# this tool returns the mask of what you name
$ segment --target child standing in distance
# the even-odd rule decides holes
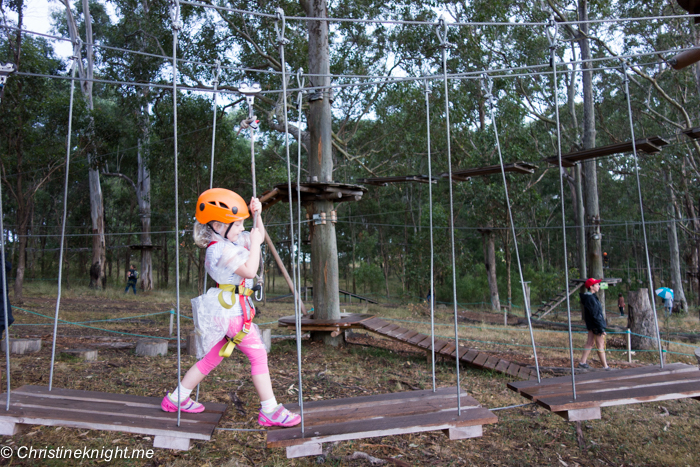
[[[584,286],[586,291],[580,294],[580,299],[584,309],[584,319],[588,332],[588,336],[581,359],[578,365],[579,368],[588,369],[587,359],[594,345],[596,349],[601,362],[605,370],[613,370],[607,364],[605,352],[605,331],[607,324],[604,318],[601,304],[596,294],[600,289],[600,279],[588,278]]]
[[[619,293],[618,300],[618,307],[620,312],[620,316],[622,317],[625,316],[624,313],[625,303],[624,298],[622,293]]]
[[[254,278],[258,269],[260,257],[260,246],[266,236],[262,220],[259,215],[256,227],[249,232],[244,231],[243,221],[250,216],[248,207],[239,195],[227,189],[215,188],[203,192],[197,201],[194,234],[195,243],[201,248],[206,248],[205,269],[218,285],[192,300],[192,305],[197,336],[197,356],[200,360],[190,368],[176,389],[164,397],[161,406],[164,411],[176,412],[179,404],[182,412],[199,413],[204,411],[204,406],[189,397],[193,389],[236,347],[246,355],[251,363],[252,380],[261,402],[258,422],[263,426],[294,426],[300,423],[302,417],[288,411],[282,404],[278,404],[274,395],[268,368],[267,354],[258,329],[252,322],[255,311],[250,296]],[[254,215],[261,213],[261,202],[256,198],[252,198],[250,208]]]

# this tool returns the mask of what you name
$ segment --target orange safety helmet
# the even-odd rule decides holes
[[[245,202],[241,196],[231,190],[220,188],[214,188],[205,191],[199,197],[197,201],[196,216],[197,221],[202,224],[206,224],[212,221],[216,221],[227,224],[248,218],[250,216],[248,208]]]

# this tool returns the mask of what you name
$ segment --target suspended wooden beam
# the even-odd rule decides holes
[[[358,183],[380,186],[388,186],[389,183],[411,182],[426,183],[437,183],[439,177],[433,177],[431,178],[425,175],[410,175],[408,176],[402,176],[386,177],[357,179]]]
[[[566,167],[573,167],[577,162],[622,153],[633,151],[633,142],[630,141],[569,153],[562,155],[562,165]],[[648,154],[652,154],[660,152],[662,147],[668,145],[668,141],[659,136],[655,136],[636,140],[635,142],[637,150]],[[559,165],[559,158],[556,156],[544,159],[549,163],[553,165]]]
[[[696,139],[700,138],[700,127],[694,127],[689,129],[681,131],[681,133],[685,134],[687,136],[692,139]]]
[[[667,61],[672,67],[672,68],[676,70],[680,70],[685,68],[688,66],[700,61],[700,48],[692,48],[692,49],[684,51],[676,55]]]
[[[456,171],[452,171],[452,179],[456,181],[466,181],[475,176],[483,176],[501,173],[501,165],[493,165]],[[509,164],[503,166],[506,173],[532,174],[537,168],[537,166],[530,163],[520,161]],[[449,177],[449,173],[443,173],[440,177],[445,178]]]
[[[300,184],[299,189],[301,193],[301,202],[306,203],[323,200],[330,200],[337,203],[353,201],[359,201],[367,190],[364,186],[331,181],[332,182],[317,182],[313,181]],[[264,192],[260,198],[263,210],[267,209],[278,202],[289,202],[290,198],[295,202],[297,195],[297,187],[296,183],[291,183],[291,197],[288,191],[289,187],[287,183],[283,183],[275,186],[272,190]]]

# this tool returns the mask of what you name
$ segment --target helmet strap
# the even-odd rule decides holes
[[[233,223],[230,223],[228,226],[224,235],[223,238],[227,240],[227,236],[232,227]]]

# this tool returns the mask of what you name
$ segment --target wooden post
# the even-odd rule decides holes
[[[168,345],[167,341],[160,339],[142,339],[137,342],[136,349],[136,354],[142,356],[154,356],[161,355],[166,356],[168,352]]]
[[[296,300],[298,299],[301,310],[303,314],[307,314],[303,301],[298,298],[292,282],[292,281],[276,249],[269,236],[266,231],[265,236],[265,240],[272,255],[276,263],[287,283],[289,288]]]
[[[628,363],[631,363],[632,361],[631,341],[631,331],[628,327],[626,331],[627,335],[627,343],[628,359]]]
[[[696,348],[694,352],[699,365],[700,367],[700,348]]]
[[[69,350],[65,350],[60,353],[76,357],[85,361],[96,361],[98,356],[98,350],[92,349],[73,349]]]
[[[267,352],[268,354],[271,350],[271,329],[267,328],[269,329],[265,329],[261,330],[261,339],[264,345]]]
[[[14,354],[23,355],[23,354],[39,352],[41,349],[42,342],[41,339],[10,339],[10,354]],[[3,343],[0,350],[5,353],[5,346]]]
[[[196,356],[197,352],[197,344],[196,342],[197,336],[196,332],[192,331],[194,332],[189,333],[187,337],[187,345],[186,343],[187,354],[192,356]]]
[[[173,310],[170,310],[169,327],[169,335],[171,338],[173,334],[174,320],[174,315]]]

